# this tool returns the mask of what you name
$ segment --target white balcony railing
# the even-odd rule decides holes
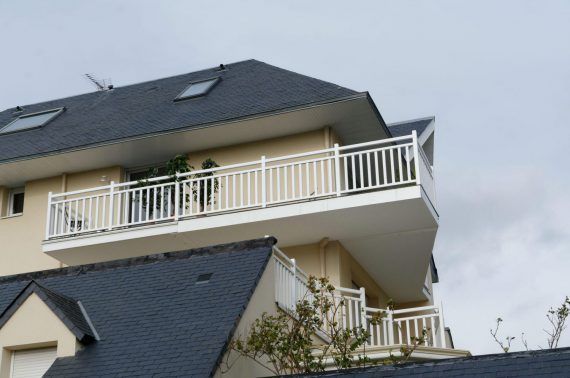
[[[435,193],[432,169],[414,133],[409,136],[400,137],[320,150],[274,158],[261,157],[260,160],[179,174],[174,177],[165,176],[151,179],[143,183],[137,181],[118,183],[86,189],[56,194],[49,193],[47,214],[46,239],[50,239],[175,221],[199,216],[266,207],[286,203],[297,202],[411,185],[420,185],[435,207]]]
[[[343,300],[343,304],[334,316],[322,317],[326,319],[332,319],[347,329],[362,328],[368,330],[370,336],[366,345],[372,347],[378,347],[405,344],[403,345],[412,345],[412,337],[421,337],[425,329],[424,346],[447,348],[443,315],[437,306],[429,306],[400,309],[383,309],[367,307],[365,288],[353,289],[340,287],[336,289],[335,301]],[[309,297],[307,284],[308,280],[307,274],[297,267],[295,259],[290,259],[278,249],[274,247],[275,288],[276,303],[284,310],[294,315],[298,301]],[[369,321],[374,315],[380,312],[382,316],[380,322],[373,324]]]

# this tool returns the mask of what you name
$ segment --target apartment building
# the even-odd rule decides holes
[[[439,304],[434,302],[434,285],[438,278],[432,251],[438,227],[438,213],[434,178],[434,118],[424,118],[387,125],[368,92],[359,92],[252,60],[248,60],[182,75],[30,105],[22,105],[0,112],[0,276],[0,305],[0,346],[3,350],[0,377],[18,376],[15,372],[37,364],[39,370],[69,364],[77,353],[88,366],[98,366],[87,351],[120,341],[96,337],[99,327],[114,333],[103,312],[97,309],[96,287],[87,285],[81,291],[52,277],[69,277],[82,272],[93,275],[118,274],[118,267],[137,267],[150,255],[225,245],[229,250],[247,249],[237,242],[244,240],[270,240],[268,263],[259,265],[252,296],[234,305],[248,308],[230,317],[242,327],[263,311],[293,311],[296,301],[303,295],[308,275],[328,277],[348,304],[344,317],[347,327],[362,326],[370,329],[369,349],[380,359],[425,328],[429,338],[416,354],[418,360],[464,356],[469,352],[455,349]],[[58,335],[30,336],[26,324],[35,316],[48,318],[62,330]],[[387,324],[373,328],[367,321],[376,309],[387,309],[389,299],[397,304]],[[230,277],[241,265],[220,259],[211,270]],[[173,171],[173,158],[183,156],[193,168]],[[219,375],[217,356],[205,375]],[[83,376],[97,375],[95,371],[83,366]],[[216,347],[219,357],[225,353],[222,343]],[[253,374],[247,363],[240,372]],[[264,297],[264,305],[257,305],[256,296]],[[223,337],[233,338],[231,326]],[[167,274],[160,278],[167,283],[171,276]],[[172,265],[185,259],[172,258]]]

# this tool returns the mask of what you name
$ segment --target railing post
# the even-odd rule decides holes
[[[266,196],[266,156],[261,156],[261,196],[262,206],[264,209],[267,205]],[[257,181],[256,184],[257,186]]]
[[[368,330],[366,314],[366,299],[365,290],[364,286],[359,288],[360,294],[360,300],[361,304],[360,315],[360,319],[361,327],[366,331]]]
[[[444,322],[443,313],[443,309],[441,301],[440,304],[438,311],[439,313],[439,324],[440,332],[441,348],[446,348],[446,339]]]
[[[415,171],[415,177],[417,186],[421,185],[420,170],[420,160],[421,158],[419,154],[418,140],[417,135],[417,131],[413,129],[412,133],[413,145],[413,152]]]
[[[46,226],[46,231],[45,240],[48,240],[50,236],[51,224],[51,213],[52,203],[51,205],[53,193],[50,191],[48,194],[48,199],[47,203],[48,205],[47,209]]]
[[[293,283],[291,287],[291,306],[292,306],[291,310],[294,311],[296,310],[296,301],[297,303],[296,297],[297,289],[296,291],[297,279],[297,272],[296,259],[292,258],[291,261],[292,265],[293,277]]]
[[[340,157],[339,144],[335,142],[334,146],[335,172],[335,188],[337,196],[341,196],[341,184],[340,163]]]
[[[175,195],[174,206],[175,210],[174,219],[176,221],[178,221],[180,212],[180,188],[178,180],[178,172],[176,175],[176,179],[174,183],[175,187]]]
[[[393,345],[394,343],[394,330],[393,313],[391,309],[389,309],[387,310],[388,316],[387,314],[388,322],[388,345]]]
[[[114,181],[110,181],[110,188],[109,193],[110,197],[109,202],[109,221],[108,228],[110,231],[113,227],[114,204]]]

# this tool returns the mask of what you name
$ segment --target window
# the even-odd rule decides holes
[[[24,188],[18,188],[16,189],[12,189],[9,193],[8,206],[9,204],[8,211],[8,215],[17,215],[23,213],[24,205],[24,199],[25,197]]]
[[[7,125],[0,129],[0,134],[7,133],[16,132],[36,128],[41,127],[53,119],[60,114],[64,109],[62,108],[41,112],[24,115],[19,116],[19,117],[11,122]]]
[[[12,352],[11,371],[10,378],[28,378],[41,377],[46,373],[57,357],[57,347],[51,347],[49,348],[23,350],[17,350]]]
[[[175,101],[203,96],[207,94],[220,80],[220,78],[211,78],[205,80],[193,82],[181,93],[175,98]]]

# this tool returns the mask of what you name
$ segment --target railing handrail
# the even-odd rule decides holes
[[[278,247],[274,246],[273,249],[274,253],[275,253],[283,260],[288,264],[290,265],[286,268],[293,269],[290,266],[296,266],[295,267],[297,272],[304,276],[304,278],[308,279],[309,275],[296,265],[285,253],[281,251]]]
[[[333,296],[343,298],[345,302],[339,321],[344,327],[362,327],[369,331],[370,335],[366,345],[385,345],[408,344],[412,343],[412,337],[419,337],[421,331],[426,332],[423,343],[435,347],[446,348],[443,317],[441,309],[434,305],[394,310],[390,308],[383,309],[366,306],[366,293],[365,288],[356,289],[341,287],[336,287]],[[299,270],[294,259],[291,259],[275,246],[273,258],[276,262],[275,289],[276,303],[288,312],[294,316],[296,303],[300,300],[307,290],[307,278],[298,275]],[[374,314],[379,312],[383,315],[380,324],[370,322]],[[394,317],[400,314],[413,314],[406,317]],[[296,269],[288,268],[287,264]]]
[[[145,179],[146,182],[156,182],[170,179],[174,176],[177,178],[182,178],[194,175],[215,172],[222,170],[226,170],[261,164],[262,159],[257,160],[206,169],[196,170],[190,172],[180,173],[172,176],[168,175],[153,178]],[[95,191],[99,191],[126,186],[137,185],[141,181],[131,181],[127,182],[117,183],[94,187],[86,189],[57,193],[52,194],[52,197],[58,197],[75,195]],[[343,151],[378,145],[389,144],[404,140],[412,140],[412,135],[384,139],[337,147],[339,151]],[[318,150],[270,158],[265,159],[266,164],[274,162],[295,159],[308,156],[326,154],[335,152],[335,147]]]
[[[431,169],[414,130],[413,135],[355,144],[341,147],[337,144],[330,148],[266,159],[265,155],[259,160],[153,178],[146,180],[117,183],[112,181],[107,185],[49,195],[47,210],[46,238],[75,236],[83,233],[107,231],[117,228],[134,227],[166,221],[177,221],[201,215],[229,212],[245,209],[264,208],[286,202],[308,201],[341,196],[361,192],[414,185],[421,186],[431,203],[435,203],[435,189]],[[65,209],[75,207],[75,220],[67,220],[57,214],[60,208]],[[92,220],[84,226],[83,219]],[[357,297],[361,293],[351,292]]]

